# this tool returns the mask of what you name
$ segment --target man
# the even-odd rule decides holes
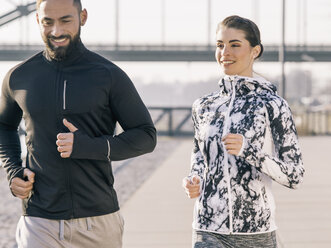
[[[117,248],[122,246],[123,221],[120,215],[116,193],[113,188],[114,180],[110,161],[125,159],[153,151],[156,144],[156,131],[149,114],[128,76],[113,63],[86,49],[80,39],[80,26],[84,25],[87,19],[87,11],[82,9],[80,0],[37,0],[37,19],[45,46],[45,51],[37,54],[9,71],[4,79],[0,104],[0,157],[7,174],[12,193],[23,200],[23,215],[18,224],[16,238],[19,247],[112,247]],[[22,167],[21,152],[17,129],[22,117],[25,121],[27,137],[26,142],[28,153],[26,160],[26,168]],[[113,136],[117,120],[124,131],[120,135]]]

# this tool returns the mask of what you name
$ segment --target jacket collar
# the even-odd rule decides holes
[[[226,75],[219,81],[219,85],[223,94],[228,94],[232,93],[233,89],[233,83],[235,86],[235,91],[241,95],[245,95],[253,91],[253,92],[258,93],[262,91],[267,91],[272,93],[276,93],[276,88],[273,84],[262,77],[254,77],[254,78],[235,75]]]
[[[53,65],[62,67],[67,66],[72,64],[84,54],[87,49],[86,48],[81,41],[80,39],[79,42],[77,44],[64,60],[58,61],[51,58],[48,53],[46,49],[43,51],[43,55],[46,61],[49,63],[53,64]]]

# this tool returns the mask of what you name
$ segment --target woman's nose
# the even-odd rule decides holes
[[[221,51],[221,55],[224,56],[229,54],[230,50],[228,46],[224,45]]]

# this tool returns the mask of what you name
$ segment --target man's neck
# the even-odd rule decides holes
[[[52,62],[59,63],[65,63],[66,61],[70,61],[75,59],[75,58],[81,54],[84,49],[84,45],[82,43],[80,39],[72,45],[63,58],[56,58],[52,56],[50,51],[46,48],[44,51],[44,55],[47,60]]]

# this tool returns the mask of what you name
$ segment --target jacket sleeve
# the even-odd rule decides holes
[[[268,118],[270,123],[270,129],[274,146],[274,155],[267,154],[263,152],[260,144],[264,142],[255,137],[253,139],[245,137],[246,141],[246,144],[242,154],[245,160],[279,183],[290,188],[296,188],[303,182],[304,169],[302,161],[302,157],[295,126],[290,109],[286,101],[282,99],[278,99],[267,102],[266,106]]]
[[[109,99],[111,111],[123,130],[123,132],[114,136],[105,136],[96,138],[92,138],[85,134],[79,131],[74,133],[74,140],[73,151],[71,155],[72,158],[84,159],[85,158],[104,160],[108,159],[114,161],[126,159],[144,154],[153,151],[156,145],[156,131],[150,115],[146,107],[141,99],[132,82],[126,74],[121,69],[117,68],[115,70],[111,70],[110,73],[111,84],[110,91],[110,99]]]
[[[192,118],[194,127],[194,131],[195,135],[194,136],[194,140],[193,147],[191,155],[191,170],[189,176],[189,178],[193,177],[195,175],[199,176],[201,180],[203,178],[203,174],[205,169],[205,164],[203,155],[199,147],[198,138],[198,134],[199,130],[198,123],[196,117],[196,110],[193,104],[192,113]]]
[[[2,164],[2,166],[5,170],[10,184],[13,177],[18,177],[23,178],[23,170],[21,156],[21,149],[19,137],[17,130],[22,117],[22,111],[12,96],[11,91],[9,87],[10,73],[5,76],[2,86],[2,93],[0,99],[0,157]]]
[[[191,170],[189,176],[189,177],[193,177],[194,175],[198,175],[200,178],[201,180],[203,177],[203,173],[205,169],[204,159],[198,145],[197,140],[198,139],[194,138],[194,143],[191,155]]]

